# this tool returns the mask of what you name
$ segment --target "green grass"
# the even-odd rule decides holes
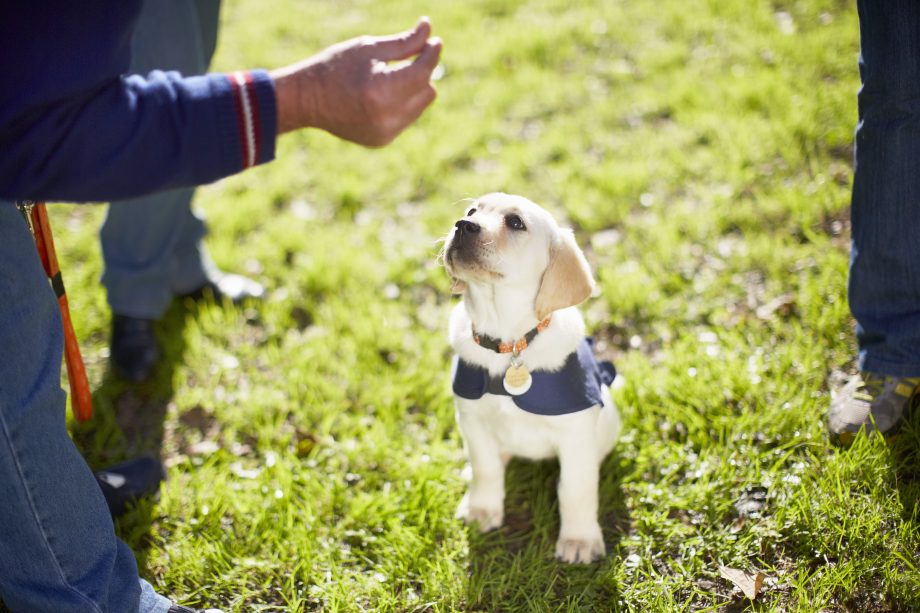
[[[107,373],[107,305],[98,281],[100,207],[53,207],[59,250],[95,394],[96,418],[73,433],[94,468],[143,452],[159,453],[171,467],[160,500],[141,505],[117,525],[157,589],[186,603],[262,611],[912,611],[920,609],[920,428],[914,423],[894,447],[864,438],[847,452],[829,446],[823,424],[831,381],[854,368],[854,343],[845,299],[852,133],[856,118],[858,26],[852,2],[664,1],[473,0],[466,2],[231,0],[226,3],[216,69],[281,65],[349,36],[402,30],[424,10],[445,42],[439,100],[414,127],[385,150],[367,150],[309,131],[282,139],[276,162],[200,190],[196,203],[210,219],[209,247],[222,268],[259,275],[270,289],[265,303],[244,308],[175,305],[159,328],[167,356],[154,381],[132,389]],[[554,462],[511,464],[505,528],[489,535],[474,534],[452,518],[463,489],[461,442],[453,421],[445,327],[452,300],[436,246],[469,197],[496,190],[525,194],[573,224],[603,289],[584,308],[589,327],[626,379],[617,394],[626,434],[602,468],[601,511],[609,557],[585,568],[564,566],[551,559],[558,528]],[[766,574],[762,596],[752,605],[718,573],[719,564]],[[760,517],[736,523],[734,505],[751,485],[767,489],[767,504]]]

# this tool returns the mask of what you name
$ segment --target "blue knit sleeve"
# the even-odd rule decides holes
[[[0,129],[0,199],[95,201],[129,198],[165,189],[208,183],[274,158],[276,131],[276,107],[272,81],[264,70],[183,78],[176,72],[154,72],[147,76],[117,77],[85,93],[32,108]]]

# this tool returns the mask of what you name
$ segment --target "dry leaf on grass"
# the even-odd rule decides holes
[[[743,517],[756,518],[760,517],[766,505],[768,496],[768,491],[766,487],[762,486],[748,486],[743,489],[741,494],[734,504],[735,509],[739,517]]]
[[[776,317],[785,319],[795,314],[798,307],[794,295],[790,294],[784,294],[757,308],[755,312],[756,316],[762,320],[770,320]]]
[[[745,525],[746,521],[745,515],[735,519],[732,523],[729,530],[731,534],[736,534],[742,531]]]
[[[187,454],[193,456],[210,456],[220,449],[218,443],[212,440],[205,439],[189,445],[186,450]]]
[[[763,573],[758,572],[754,575],[741,570],[720,566],[719,571],[721,576],[730,581],[740,588],[747,598],[754,600],[759,593],[765,577]]]
[[[262,470],[260,467],[249,469],[244,467],[242,462],[235,462],[230,465],[230,472],[242,479],[255,479],[261,474]]]

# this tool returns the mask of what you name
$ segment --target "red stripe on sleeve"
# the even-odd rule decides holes
[[[259,120],[260,116],[258,101],[251,72],[246,71],[245,73],[245,80],[247,97],[250,102],[249,108],[251,112],[250,116],[254,139],[254,154],[252,157],[254,163],[258,161],[261,150],[261,143],[260,124]]]
[[[227,77],[232,89],[237,116],[237,120],[239,133],[239,138],[241,145],[241,151],[242,169],[248,168],[249,153],[248,146],[248,139],[245,127],[245,116],[242,99],[243,92],[237,82],[235,74],[228,74]]]

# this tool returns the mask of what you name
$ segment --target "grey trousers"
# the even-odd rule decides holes
[[[163,315],[174,295],[190,292],[204,284],[212,265],[201,243],[206,231],[205,223],[190,209],[194,189],[189,188],[161,192],[144,197],[112,203],[100,232],[104,267],[102,279],[112,311],[117,314],[156,320]],[[145,3],[132,40],[131,73],[146,74],[155,70],[177,71],[187,76],[206,73],[216,46],[220,0],[150,0]]]

